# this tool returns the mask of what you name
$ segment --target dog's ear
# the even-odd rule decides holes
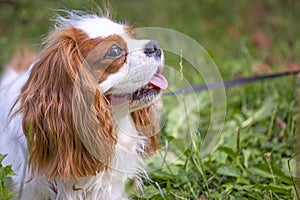
[[[158,148],[158,136],[157,138],[160,129],[159,124],[158,118],[158,114],[156,111],[155,106],[152,106],[145,108],[135,111],[131,113],[132,118],[138,131],[146,137],[147,137],[147,139],[145,147],[145,152],[150,153],[154,153]]]
[[[48,38],[45,49],[41,53],[38,59],[32,68],[30,76],[15,104],[20,106],[16,113],[20,113],[23,118],[23,130],[28,142],[29,158],[29,165],[32,171],[44,174],[49,179],[59,176],[64,180],[75,179],[90,175],[95,175],[96,173],[107,169],[113,157],[116,140],[116,135],[114,131],[112,115],[110,111],[103,95],[97,88],[97,82],[85,64],[79,45],[80,41],[84,36],[80,30],[74,28],[56,30]]]

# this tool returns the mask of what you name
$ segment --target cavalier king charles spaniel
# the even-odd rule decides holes
[[[146,168],[143,159],[158,149],[157,134],[159,130],[158,117],[156,103],[160,98],[163,90],[167,88],[167,81],[161,73],[164,63],[163,52],[156,41],[150,40],[137,40],[130,26],[114,22],[107,17],[88,14],[70,12],[68,17],[58,17],[57,23],[54,30],[47,36],[44,48],[26,72],[8,86],[2,88],[0,92],[0,135],[0,154],[7,154],[2,164],[6,166],[10,164],[17,175],[5,180],[5,185],[14,193],[16,199],[33,200],[46,200],[50,199],[63,200],[97,200],[128,199],[125,189],[126,182],[131,179],[141,188],[141,177],[146,176]]]

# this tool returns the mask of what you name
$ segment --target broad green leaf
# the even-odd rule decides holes
[[[12,176],[16,174],[14,172],[11,167],[12,166],[5,166],[5,167],[1,164],[6,155],[0,155],[0,199],[4,200],[8,200],[12,198],[13,198],[13,194],[6,188],[4,183]]]
[[[232,177],[240,177],[240,173],[238,169],[231,167],[220,167],[222,168],[218,168],[217,172],[218,174]]]

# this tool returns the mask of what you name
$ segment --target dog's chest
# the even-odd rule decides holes
[[[79,181],[71,181],[66,184],[60,180],[56,180],[55,185],[58,191],[59,196],[55,197],[63,197],[63,199],[77,199],[81,200],[86,199],[105,199],[118,200],[127,199],[127,195],[125,191],[125,184],[130,179],[134,179],[134,180],[138,187],[141,186],[141,176],[146,174],[144,161],[141,156],[144,138],[140,136],[130,116],[126,116],[118,121],[118,142],[116,146],[115,156],[108,171],[101,172],[95,176],[82,179]],[[74,192],[74,186],[79,189]]]
[[[130,179],[138,170],[142,170],[144,167],[144,163],[142,157],[141,159],[141,154],[145,152],[143,152],[144,137],[139,134],[135,126],[131,117],[129,115],[119,120],[118,127],[118,142],[116,146],[116,151],[115,158],[113,162],[112,166],[117,170],[123,171]]]

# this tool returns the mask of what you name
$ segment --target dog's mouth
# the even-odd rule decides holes
[[[115,105],[127,103],[133,106],[143,103],[144,104],[148,104],[152,102],[156,99],[156,97],[160,96],[162,90],[163,90],[167,89],[168,85],[168,83],[165,77],[161,74],[156,73],[152,78],[149,83],[140,88],[132,93],[120,94],[112,94],[106,95],[107,100],[109,101],[111,105]]]

